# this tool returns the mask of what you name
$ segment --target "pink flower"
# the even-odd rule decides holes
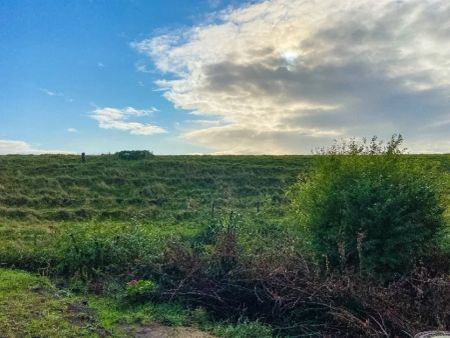
[[[139,282],[138,281],[137,279],[133,279],[127,284],[131,285],[135,285]]]

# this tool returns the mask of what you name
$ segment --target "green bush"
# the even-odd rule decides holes
[[[130,151],[124,151],[116,152],[115,154],[119,159],[128,160],[136,160],[148,158],[153,156],[153,153],[147,150],[132,150]]]
[[[300,179],[290,192],[296,217],[309,235],[313,249],[331,268],[351,269],[380,276],[391,277],[396,273],[406,272],[417,258],[435,245],[435,238],[443,224],[443,210],[440,199],[440,175],[433,164],[403,154],[401,147],[403,137],[394,135],[385,146],[374,137],[370,142],[359,142],[352,140],[348,143],[336,144],[328,149],[322,149],[310,174]]]

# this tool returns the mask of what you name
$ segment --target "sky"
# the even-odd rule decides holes
[[[146,149],[158,154],[307,154],[338,139],[378,136],[385,139],[397,132],[405,137],[409,151],[416,153],[450,153],[450,8],[450,2],[430,0],[264,0],[258,1],[218,0],[1,0],[0,6],[0,154],[21,153],[80,153],[97,154],[133,149]]]

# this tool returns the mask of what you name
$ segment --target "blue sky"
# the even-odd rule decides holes
[[[117,0],[43,1],[5,0],[0,3],[0,153],[83,152],[102,153],[128,149],[149,149],[158,154],[214,153],[219,154],[284,154],[307,153],[315,147],[331,143],[333,139],[377,135],[385,139],[394,133],[403,133],[412,152],[450,152],[450,24],[450,5],[445,1],[378,1],[375,6],[371,0],[313,1],[299,0],[232,1],[218,0]]]
[[[179,138],[175,123],[186,118],[186,111],[177,109],[157,92],[153,83],[159,76],[159,72],[152,68],[150,61],[130,47],[130,43],[169,29],[177,29],[193,25],[204,17],[209,11],[219,9],[225,2],[175,0],[153,1],[140,0],[70,1],[45,0],[41,1],[8,0],[0,2],[0,43],[2,47],[0,67],[0,100],[3,104],[0,110],[0,139],[25,141],[37,149],[58,149],[77,152],[83,151],[96,153],[128,149],[152,149],[158,153],[180,153],[205,151],[204,147],[188,144]],[[141,109],[156,107],[160,111],[142,120],[154,122],[168,130],[165,134],[141,136],[118,130],[99,128],[96,122],[88,117],[95,107],[116,107],[123,108],[129,106]],[[146,65],[154,73],[146,73],[136,70],[139,65]]]

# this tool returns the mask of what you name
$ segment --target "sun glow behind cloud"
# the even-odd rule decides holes
[[[133,47],[151,58],[158,70],[171,76],[165,76],[156,83],[160,88],[165,88],[164,96],[177,107],[191,111],[194,115],[216,119],[217,125],[198,124],[182,136],[192,142],[207,146],[219,153],[290,153],[307,152],[312,148],[328,143],[332,138],[377,134],[383,137],[394,132],[403,132],[413,145],[422,140],[420,150],[448,151],[447,136],[450,132],[450,126],[445,127],[439,121],[449,120],[450,58],[450,4],[443,1],[344,0],[340,1],[270,0],[229,9],[212,15],[209,22],[185,31],[178,31],[132,43]],[[437,122],[437,126],[430,125],[430,121]]]

